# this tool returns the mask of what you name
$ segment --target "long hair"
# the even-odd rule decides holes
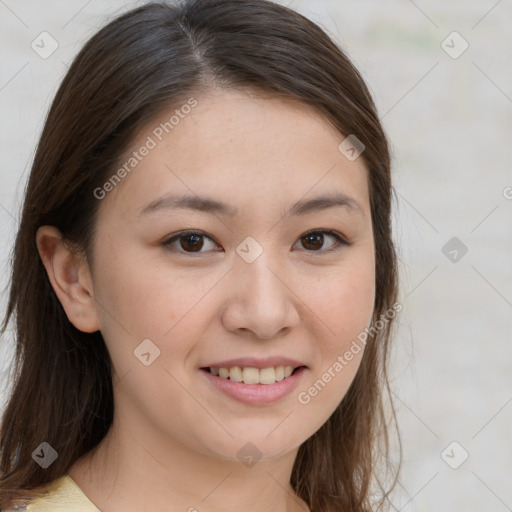
[[[345,136],[354,135],[366,146],[362,155],[369,171],[369,189],[376,258],[376,291],[372,326],[396,304],[398,283],[397,257],[391,234],[392,189],[390,148],[365,81],[346,55],[319,26],[293,10],[267,0],[187,0],[176,3],[149,3],[121,15],[97,32],[76,56],[56,94],[42,131],[25,192],[21,221],[13,249],[9,299],[2,332],[14,317],[15,359],[11,373],[12,389],[3,415],[0,433],[0,508],[41,496],[45,485],[64,475],[75,461],[98,445],[112,424],[114,403],[110,357],[100,332],[86,333],[77,330],[69,321],[51,285],[35,244],[37,229],[43,225],[55,225],[72,245],[84,251],[90,262],[99,202],[92,194],[112,173],[139,130],[163,111],[183,103],[192,94],[208,90],[212,85],[228,88],[250,88],[304,101],[327,119]],[[293,488],[314,512],[365,512],[381,506],[396,480],[379,490],[380,501],[370,503],[379,459],[386,461],[389,453],[389,418],[395,418],[394,408],[385,408],[385,395],[390,397],[387,373],[393,318],[388,318],[381,329],[370,329],[360,367],[346,395],[326,423],[301,445],[290,477]],[[31,454],[45,441],[55,449],[59,457],[45,470],[36,463]]]

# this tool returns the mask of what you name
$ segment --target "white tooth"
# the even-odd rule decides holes
[[[280,381],[284,379],[285,375],[284,370],[284,366],[280,365],[282,366],[277,366],[275,369],[275,379],[276,381]]]
[[[248,367],[243,369],[243,379],[244,383],[249,384],[257,384],[260,382],[259,379],[259,370],[256,368],[252,368]]]
[[[294,369],[292,366],[285,366],[284,369],[284,376],[287,377],[291,375]]]
[[[247,384],[264,384],[268,385],[280,381],[289,376],[294,372],[294,366],[282,366],[269,367],[259,370],[258,368],[250,367],[243,368],[239,367],[225,368],[219,368],[211,367],[210,369],[211,373],[225,379],[229,379],[235,382],[243,382]]]
[[[242,369],[239,367],[234,367],[229,369],[230,380],[234,381],[235,382],[242,382],[243,378],[242,377]]]
[[[270,367],[262,369],[261,368],[260,373],[259,380],[261,384],[273,384],[276,382],[276,378],[275,371],[273,367]]]

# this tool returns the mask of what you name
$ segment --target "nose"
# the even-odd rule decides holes
[[[298,325],[300,318],[297,306],[300,301],[287,282],[286,275],[282,268],[269,258],[268,259],[265,250],[254,262],[248,263],[241,258],[237,260],[230,276],[226,301],[223,307],[222,316],[223,325],[227,330],[253,338],[266,339],[276,338],[285,334]]]

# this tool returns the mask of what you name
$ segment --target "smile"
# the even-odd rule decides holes
[[[246,384],[260,384],[269,385],[274,384],[293,374],[293,373],[297,368],[288,365],[286,366],[281,365],[274,367],[269,367],[261,369],[253,367],[240,367],[222,368],[212,367],[208,368],[211,374],[224,379],[228,379],[235,382],[242,382]]]
[[[210,387],[235,400],[250,405],[263,405],[275,402],[289,395],[297,386],[303,375],[308,369],[304,366],[294,368],[290,366],[279,366],[260,369],[252,367],[235,367],[229,368],[204,367],[200,369],[200,374],[204,375]]]

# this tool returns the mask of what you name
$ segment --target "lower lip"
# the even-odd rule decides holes
[[[273,384],[246,384],[242,382],[236,382],[213,375],[207,370],[199,370],[216,388],[235,400],[251,405],[268,404],[276,402],[290,393],[296,388],[300,379],[307,368],[301,367],[288,377]]]

